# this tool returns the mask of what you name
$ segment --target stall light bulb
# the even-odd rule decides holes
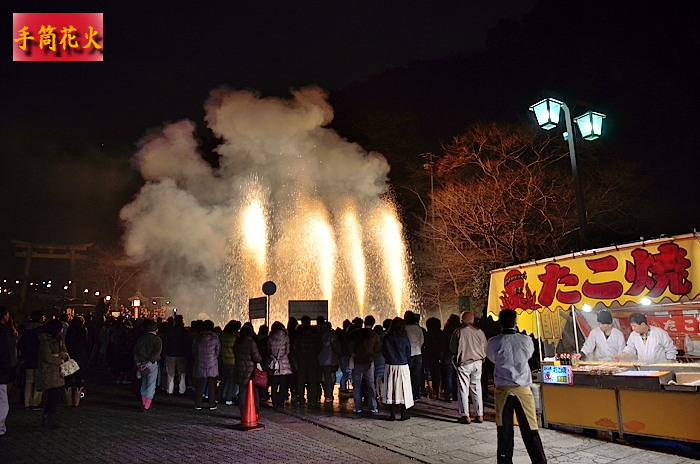
[[[641,304],[645,306],[647,306],[651,305],[652,301],[648,298],[644,298],[641,300]]]
[[[582,307],[583,311],[586,312],[591,312],[592,308],[588,304],[584,304]]]

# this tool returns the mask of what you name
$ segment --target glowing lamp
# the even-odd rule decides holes
[[[589,111],[573,119],[578,126],[583,138],[586,140],[594,140],[600,137],[602,132],[602,122],[606,115],[593,111]]]
[[[647,306],[651,305],[652,301],[648,298],[644,297],[646,298],[642,298],[641,303],[642,305]]]
[[[547,98],[531,106],[529,109],[534,112],[538,123],[540,127],[546,130],[550,130],[557,126],[559,122],[561,108],[564,103],[551,98]]]
[[[586,304],[585,303],[582,307],[583,311],[586,312],[591,312],[592,309],[590,305]]]
[[[134,299],[132,303],[133,307],[140,307],[141,305],[141,300],[139,299]]]

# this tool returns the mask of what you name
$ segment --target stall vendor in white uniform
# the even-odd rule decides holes
[[[598,313],[597,320],[599,327],[592,329],[581,350],[581,354],[576,356],[589,361],[612,361],[612,356],[621,354],[626,345],[623,333],[618,329],[613,326],[613,319],[610,312],[603,310]]]
[[[676,362],[677,349],[669,335],[666,331],[658,327],[653,327],[648,325],[646,317],[643,314],[635,313],[629,317],[629,322],[633,331],[628,338],[626,346],[621,355],[612,357],[613,361],[622,361],[637,358],[640,363],[647,364],[654,364]]]

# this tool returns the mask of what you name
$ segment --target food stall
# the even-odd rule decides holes
[[[536,377],[543,425],[556,425],[609,432],[614,436],[639,435],[695,442],[700,442],[700,428],[696,425],[700,412],[700,364],[695,341],[700,333],[700,238],[695,233],[679,236],[575,253],[492,271],[489,298],[489,313],[496,319],[501,309],[513,309],[519,313],[518,328],[530,334],[541,344],[559,342],[566,336],[573,339],[572,354],[577,353],[596,322],[596,314],[603,309],[613,314],[613,324],[627,337],[631,331],[627,319],[632,313],[644,313],[649,325],[662,328],[669,334],[678,351],[677,361],[658,364],[643,364],[631,358],[628,362],[566,362],[567,358],[544,357],[542,345],[539,350],[542,369]]]

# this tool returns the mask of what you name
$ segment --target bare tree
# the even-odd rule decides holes
[[[486,301],[489,270],[510,264],[553,256],[571,250],[577,239],[578,223],[572,178],[568,164],[568,151],[561,141],[544,135],[542,131],[528,126],[491,125],[475,125],[444,148],[444,153],[437,166],[438,185],[430,199],[431,214],[425,216],[419,234],[420,243],[414,252],[416,263],[419,268],[424,302],[427,307],[441,307],[445,299],[456,301],[459,295],[470,295],[478,308]],[[595,200],[596,214],[588,217],[611,227],[620,222],[626,203],[619,194],[626,182],[606,183],[610,176],[595,174],[587,185],[587,195]],[[442,302],[434,298],[439,294]]]
[[[109,249],[98,249],[94,256],[86,268],[86,278],[91,282],[105,294],[111,295],[113,299],[113,307],[118,308],[119,304],[120,295],[127,285],[136,281],[136,278],[142,270],[141,266],[133,263],[124,253],[122,249],[111,248]]]

